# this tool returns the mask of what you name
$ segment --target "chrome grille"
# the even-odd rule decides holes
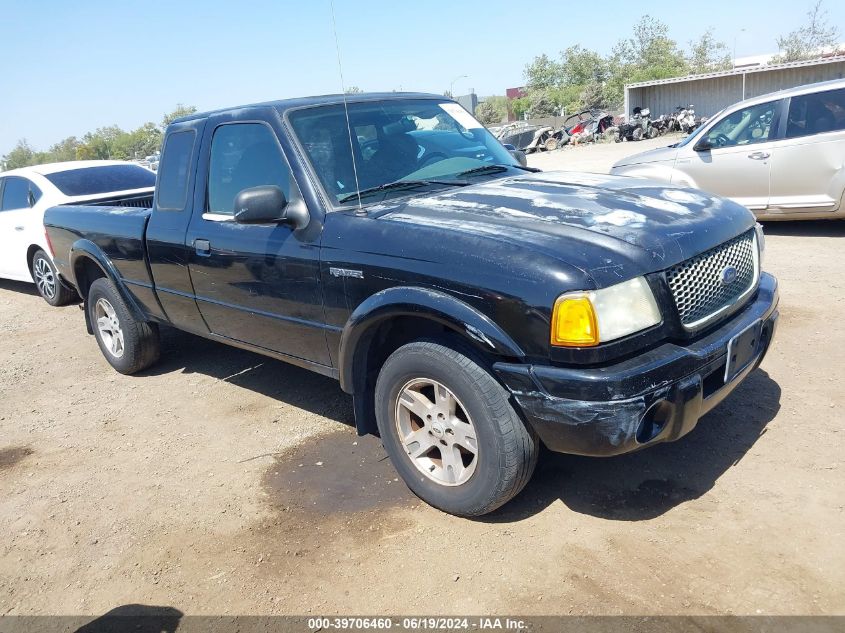
[[[695,328],[709,321],[748,294],[756,284],[759,273],[755,232],[752,230],[671,268],[665,274],[682,323],[686,328]],[[730,267],[736,270],[736,279],[727,283],[723,276],[730,276]]]

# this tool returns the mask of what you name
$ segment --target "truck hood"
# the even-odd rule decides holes
[[[674,146],[667,146],[669,147],[657,148],[638,153],[621,159],[614,164],[613,168],[626,166],[669,161],[674,162],[678,152],[678,148]]]
[[[431,195],[407,198],[370,207],[372,215],[382,221],[448,229],[449,233],[488,239],[485,245],[466,242],[466,248],[490,248],[489,240],[509,243],[537,251],[583,271],[600,287],[667,268],[726,241],[752,228],[755,220],[749,211],[736,203],[695,190],[641,179],[566,172],[545,172],[504,178]]]

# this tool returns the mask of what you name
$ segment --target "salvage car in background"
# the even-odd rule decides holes
[[[50,304],[56,306],[68,303],[77,297],[75,291],[63,283],[55,269],[43,223],[44,211],[49,207],[67,204],[138,206],[147,207],[151,205],[155,173],[141,166],[120,161],[75,161],[27,167],[0,173],[0,278],[35,283],[39,293]]]
[[[761,96],[741,102],[722,111],[684,140],[674,145],[641,153],[619,161],[611,169],[611,174],[634,176],[697,188],[728,197],[750,209],[762,220],[844,218],[845,212],[845,80],[835,80],[795,88]]]

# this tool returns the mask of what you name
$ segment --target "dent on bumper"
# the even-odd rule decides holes
[[[606,456],[633,451],[655,443],[675,440],[690,432],[702,416],[722,401],[763,360],[776,330],[778,296],[776,279],[764,273],[755,299],[719,328],[686,347],[667,343],[642,355],[611,366],[585,369],[498,363],[493,367],[508,388],[525,417],[547,446],[552,451],[587,455]],[[730,339],[758,319],[764,323],[758,356],[728,384],[723,383],[727,344]]]

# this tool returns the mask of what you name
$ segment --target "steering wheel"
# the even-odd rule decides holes
[[[722,133],[716,135],[714,144],[718,147],[724,147],[728,145],[732,142],[730,138],[726,135]]]
[[[418,169],[427,166],[432,163],[447,159],[447,155],[441,152],[434,152],[429,154],[422,158],[418,165]]]

